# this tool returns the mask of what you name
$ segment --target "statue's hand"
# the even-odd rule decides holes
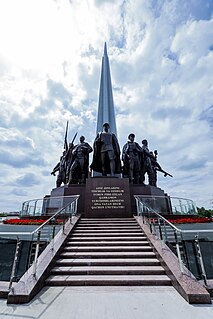
[[[87,154],[88,153],[88,149],[86,148],[82,148],[82,152],[83,154]]]
[[[52,173],[50,174],[55,176],[55,173],[54,172],[50,172]]]

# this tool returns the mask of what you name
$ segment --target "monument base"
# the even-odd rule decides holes
[[[163,190],[157,187],[146,185],[129,184],[129,178],[104,177],[100,177],[94,177],[86,179],[86,184],[80,184],[66,185],[52,189],[49,199],[49,213],[51,213],[51,207],[54,206],[54,201],[53,197],[62,197],[62,207],[67,204],[67,199],[63,199],[64,196],[80,195],[78,202],[78,213],[82,214],[83,217],[90,218],[128,218],[137,213],[136,201],[134,195],[143,196],[144,200],[147,196],[146,200],[148,205],[164,214],[171,212],[170,202],[170,198],[165,194]]]
[[[78,206],[77,211],[78,213],[82,213],[84,212],[85,194],[85,184],[75,184],[71,185],[66,185],[52,189],[50,196],[50,200],[52,196],[53,197],[70,196],[76,195],[80,195],[78,202]],[[62,207],[67,204],[65,199],[63,202],[64,205]]]
[[[145,201],[147,202],[148,206],[154,209],[155,209],[163,214],[171,214],[171,206],[170,197],[166,194],[165,194],[163,190],[157,187],[148,185],[144,185],[130,184],[130,188],[131,208],[133,213],[136,214],[137,212],[136,201],[134,196],[142,196]],[[152,198],[149,197],[152,196]],[[147,195],[147,200],[146,198]]]

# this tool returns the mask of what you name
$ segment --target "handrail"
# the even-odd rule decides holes
[[[72,204],[76,202],[76,208],[77,206],[77,202],[80,196],[81,195],[75,195],[73,196],[66,196],[69,197],[73,197],[74,199],[73,201],[69,203],[65,206],[63,207],[53,215],[47,220],[36,228],[34,231],[28,232],[0,232],[0,235],[33,235],[39,231],[41,229],[53,219],[58,215],[71,204]],[[76,212],[75,210],[74,215]],[[65,195],[64,198],[66,198]],[[53,198],[55,198],[54,196]]]
[[[53,209],[52,208],[56,211],[57,209],[62,208],[63,200],[65,200],[71,197],[75,197],[77,195],[65,196],[51,196],[47,195],[49,196],[42,198],[31,199],[26,201],[22,203],[22,206],[20,210],[20,216],[28,216],[26,215],[35,216],[39,216],[43,215],[43,210],[49,209]],[[55,207],[49,204],[51,203],[55,203],[58,202],[60,203],[59,206]]]
[[[189,214],[191,215],[195,215],[197,214],[197,210],[196,205],[193,201],[187,198],[180,198],[166,195],[162,196],[156,195],[136,195],[138,194],[134,195],[137,196],[141,198],[142,199],[146,199],[151,202],[151,207],[155,209],[157,205],[158,206],[160,206],[164,211],[165,209],[170,213],[174,213],[184,215],[184,216]]]
[[[146,204],[142,203],[145,207],[146,205],[148,209],[153,213],[163,220],[173,228],[177,231],[181,233],[192,233],[197,232],[195,233],[203,232],[210,233],[208,232],[213,232],[213,229],[206,230],[206,229],[187,230],[184,230],[177,227],[160,214],[158,213],[153,209],[147,205],[147,202]],[[140,200],[139,196],[141,197],[141,195],[138,196],[138,195],[134,195],[135,198],[140,201]],[[161,197],[160,195],[159,197]],[[147,199],[147,196],[146,197]]]
[[[159,219],[163,220],[164,224],[168,224],[173,229],[175,238],[177,253],[177,255],[180,267],[181,272],[184,273],[183,264],[184,266],[184,264],[181,257],[180,248],[177,236],[177,232],[179,232],[182,239],[182,234],[185,233],[185,234],[190,233],[197,233],[204,232],[213,233],[213,229],[207,230],[184,230],[177,227],[167,220],[167,219],[157,212],[146,203],[142,202],[143,201],[139,198],[142,196],[138,195],[134,195],[134,196],[136,200],[137,207],[137,211],[138,215],[142,215],[140,211],[139,204],[139,203],[158,217],[158,223],[160,235],[160,239],[162,240],[162,233],[161,226],[159,222]],[[207,286],[207,277],[204,265],[204,263],[200,247],[198,240],[198,236],[195,236],[195,241],[198,249],[198,253],[197,256],[200,262],[201,270],[203,279],[206,286]],[[152,232],[151,223],[150,225],[150,230],[152,234]]]
[[[193,202],[191,199],[179,197],[173,196],[167,196],[153,195],[135,195],[133,196],[138,196],[148,198],[148,197],[153,198],[153,197],[162,198],[169,198],[180,199],[189,201]]]
[[[32,233],[32,235],[39,231],[41,229],[53,219],[58,215],[71,204],[72,205],[76,200],[76,205],[78,200],[78,199],[80,196],[81,195],[77,195],[76,194],[75,199],[73,202],[69,203],[65,206],[62,208],[57,212],[53,215],[46,221],[35,230]],[[76,212],[75,210],[74,215]]]
[[[47,220],[34,230],[30,232],[0,232],[0,235],[16,235],[17,237],[16,252],[14,258],[12,269],[12,271],[9,283],[9,289],[11,289],[13,280],[14,278],[15,270],[17,262],[17,256],[19,248],[20,240],[18,236],[21,235],[31,235],[32,238],[34,236],[33,235],[37,234],[37,238],[36,245],[35,255],[33,263],[33,274],[35,277],[36,273],[37,263],[39,251],[40,239],[41,232],[43,228],[58,216],[64,211],[66,214],[66,209],[70,206],[71,212],[70,210],[71,215],[69,219],[71,223],[71,217],[76,214],[77,208],[77,203],[80,196],[81,195],[74,195],[76,196],[71,196],[73,197],[73,201],[69,203],[59,210]],[[54,238],[55,232],[55,225],[53,225],[53,234],[52,239]],[[63,221],[63,231],[64,233],[65,218]]]

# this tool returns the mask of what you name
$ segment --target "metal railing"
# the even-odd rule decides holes
[[[184,273],[185,272],[184,267],[185,266],[199,279],[203,279],[205,285],[207,286],[207,280],[213,278],[208,278],[206,268],[204,252],[201,248],[203,241],[211,243],[213,249],[213,229],[182,229],[176,226],[170,222],[158,212],[154,208],[150,207],[146,199],[144,202],[144,197],[140,195],[133,197],[135,197],[137,208],[137,214],[142,218],[142,222],[149,225],[150,232],[159,238],[163,242],[167,244],[173,251],[177,256],[179,263],[181,272]],[[198,273],[194,274],[192,270],[196,267],[194,266],[190,264],[190,260],[193,261],[198,269]],[[191,243],[193,248],[190,251],[186,249],[186,244]],[[212,263],[211,261],[213,273],[213,260]],[[207,239],[203,237],[208,235]]]
[[[20,212],[20,216],[48,216],[52,215],[62,208],[68,204],[70,200],[73,196],[57,196],[53,197],[47,196],[45,198],[39,199],[32,199],[24,202],[22,205]]]
[[[186,215],[196,215],[197,213],[197,208],[195,204],[192,200],[184,198],[173,197],[167,196],[158,196],[152,195],[154,196],[140,195],[134,195],[141,199],[142,202],[150,207],[156,211],[160,212],[167,215],[171,214]]]
[[[16,245],[11,274],[9,282],[9,289],[10,289],[15,278],[15,275],[20,257],[20,247],[23,240],[27,235],[30,242],[34,243],[34,249],[33,260],[30,264],[30,257],[29,257],[32,253],[32,244],[31,246],[31,250],[28,255],[29,262],[28,267],[33,266],[33,275],[36,276],[37,263],[40,250],[42,242],[46,248],[46,245],[51,242],[52,244],[52,249],[54,249],[54,238],[61,229],[64,234],[65,225],[68,221],[71,223],[72,216],[76,215],[77,210],[77,206],[79,195],[69,196],[64,197],[68,203],[62,208],[57,211],[53,215],[34,230],[30,232],[24,231],[20,232],[14,231],[16,232],[0,232],[0,237],[3,239],[7,238],[12,238],[16,237]],[[32,202],[31,200],[27,202]]]

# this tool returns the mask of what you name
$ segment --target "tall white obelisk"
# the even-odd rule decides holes
[[[113,97],[111,79],[110,72],[109,61],[107,53],[107,47],[105,42],[104,49],[104,54],[102,58],[101,78],[100,83],[99,100],[98,107],[97,128],[96,130],[98,134],[98,132],[102,131],[103,125],[105,123],[109,123],[110,127],[110,131],[116,135],[117,137],[117,131],[116,126],[115,115]]]

